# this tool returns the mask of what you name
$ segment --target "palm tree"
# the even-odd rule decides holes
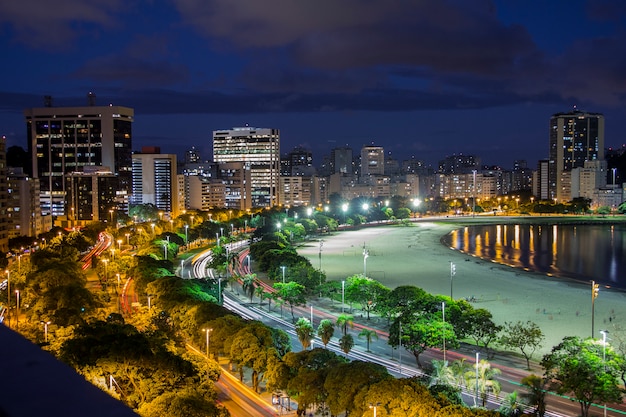
[[[494,377],[502,372],[496,368],[491,368],[491,364],[486,360],[481,360],[476,366],[478,370],[476,375],[476,369],[465,372],[466,387],[473,392],[478,392],[482,401],[482,406],[485,406],[487,396],[489,392],[493,392],[497,397],[501,391],[500,382],[494,379]]]
[[[448,364],[448,361],[434,360],[431,362],[433,370],[430,376],[429,387],[436,385],[445,385],[452,386],[456,388],[458,384],[457,376],[455,375],[454,368]]]
[[[304,318],[299,318],[295,325],[295,330],[299,340],[303,347],[303,350],[306,350],[311,345],[311,341],[314,335],[314,330],[311,324],[308,319]]]
[[[248,294],[250,298],[250,302],[252,302],[252,298],[256,287],[255,281],[256,279],[256,275],[254,274],[247,274],[243,277],[242,286],[244,293]]]
[[[546,399],[545,380],[537,375],[532,374],[525,377],[521,380],[521,384],[526,387],[527,387],[529,392],[526,394],[522,394],[523,398],[528,401],[528,404],[535,407],[534,415],[538,417],[542,417],[545,415],[546,407]]]
[[[264,298],[264,295],[266,292],[264,288],[265,287],[259,286],[257,287],[256,287],[254,291],[255,295],[259,298],[259,307],[262,303]]]
[[[358,335],[359,338],[363,337],[366,339],[367,343],[367,352],[370,352],[370,343],[372,339],[378,339],[378,336],[376,331],[371,329],[364,328]]]
[[[326,319],[321,320],[317,330],[317,334],[320,338],[325,348],[330,341],[334,333],[334,327],[330,319]]]
[[[522,416],[524,412],[524,405],[519,402],[519,396],[517,391],[513,391],[513,392],[507,395],[503,400],[500,407],[498,408],[498,412],[505,417],[515,417]]]
[[[347,355],[353,347],[354,345],[354,341],[352,335],[347,335],[347,334],[343,336],[342,336],[339,341],[339,345],[342,351]]]
[[[342,314],[337,317],[336,324],[338,326],[342,329],[343,336],[347,335],[347,328],[348,326],[353,327],[353,316],[348,314]]]

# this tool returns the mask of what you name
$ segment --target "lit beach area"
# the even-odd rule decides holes
[[[407,226],[384,226],[345,231],[322,237],[321,256],[321,268],[327,275],[327,280],[342,280],[349,276],[366,271],[368,277],[375,279],[391,289],[401,285],[414,285],[434,294],[451,295],[450,262],[455,263],[456,271],[452,284],[453,297],[471,299],[474,308],[485,308],[491,312],[496,323],[523,321],[528,320],[539,324],[546,337],[542,350],[536,352],[535,359],[547,352],[567,336],[591,337],[592,327],[591,284],[526,271],[464,254],[444,246],[440,239],[454,229],[463,228],[463,224],[510,221],[516,220],[502,217],[497,219],[475,219],[444,221],[423,219]],[[595,303],[595,337],[600,338],[599,330],[608,330],[614,346],[624,338],[623,322],[626,317],[626,292],[601,288]],[[297,251],[307,257],[316,268],[320,267],[320,241],[311,241]],[[370,253],[365,263],[363,253],[364,246]],[[542,222],[549,219],[536,219]]]

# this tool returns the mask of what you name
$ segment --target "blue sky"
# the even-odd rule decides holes
[[[42,106],[44,94],[53,96],[55,105],[83,105],[90,90],[97,94],[97,103],[129,106],[135,108],[134,148],[159,145],[164,152],[180,153],[195,145],[206,159],[211,155],[211,131],[243,125],[280,128],[283,153],[300,144],[313,150],[316,162],[334,146],[350,145],[357,151],[363,144],[380,144],[399,160],[414,156],[431,164],[453,153],[477,154],[485,163],[511,167],[514,159],[526,159],[531,167],[548,153],[548,122],[551,114],[570,110],[575,104],[579,109],[606,114],[606,145],[616,147],[626,142],[620,126],[626,117],[626,2],[618,0],[577,1],[457,0],[159,0],[23,0],[19,2],[0,2],[0,134],[7,136],[9,144],[26,147],[23,108]]]

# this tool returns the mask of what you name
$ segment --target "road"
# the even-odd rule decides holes
[[[415,358],[405,350],[399,354],[396,349],[395,353],[387,343],[388,335],[378,329],[372,327],[377,333],[379,338],[370,344],[371,353],[356,348],[352,350],[348,356],[352,360],[359,360],[377,363],[386,367],[391,374],[400,377],[423,375],[422,370],[414,366]],[[223,298],[224,306],[246,318],[261,321],[273,327],[283,328],[291,337],[293,346],[301,345],[295,333],[293,324],[277,316],[276,312],[269,312],[258,307],[257,303],[246,303],[246,299],[240,299],[233,294],[229,294],[225,292]],[[581,414],[579,403],[549,392],[547,396],[548,410],[546,417],[564,417]],[[520,368],[515,367],[503,366],[499,364],[495,366],[503,372],[498,379],[502,386],[502,392],[507,393],[524,390],[520,386],[519,381],[530,373]],[[337,316],[324,309],[319,309],[311,305],[307,307],[293,307],[296,317],[312,317],[314,324],[324,318],[328,318],[334,321]],[[207,264],[206,258],[210,258],[210,250],[195,257],[191,270],[196,277],[213,277],[212,271],[205,269]],[[420,356],[420,360],[425,363],[435,359],[443,359],[442,351],[437,349],[429,349]],[[447,351],[447,359],[451,361],[464,358],[468,363],[473,363],[475,359],[474,354],[465,354],[461,352]],[[626,415],[626,406],[622,404],[608,409],[606,416],[613,417]],[[491,408],[498,408],[501,399],[490,394],[487,406]],[[340,350],[337,341],[332,341],[327,348],[340,355],[345,354]],[[249,263],[242,262],[247,254],[240,254],[241,273],[248,273]],[[464,398],[467,404],[473,404],[474,392],[463,392]],[[591,406],[590,414],[602,415],[603,411],[601,406]],[[312,344],[321,346],[321,340],[317,337]],[[355,324],[357,334],[364,326]],[[534,372],[540,375],[542,371],[538,370]]]

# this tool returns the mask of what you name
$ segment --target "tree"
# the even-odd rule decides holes
[[[546,409],[546,381],[542,378],[534,374],[530,374],[522,379],[521,382],[522,386],[527,387],[528,393],[522,394],[522,397],[527,400],[528,404],[535,407],[534,414],[537,417],[544,417]]]
[[[432,371],[429,376],[429,386],[440,385],[445,385],[456,386],[457,380],[453,368],[449,366],[448,361],[438,360],[433,360],[431,363],[432,367]]]
[[[582,339],[578,337],[565,337],[560,344],[552,348],[551,352],[544,356],[541,363],[545,370],[544,379],[553,382],[553,387],[559,394],[568,394],[577,400],[580,404],[582,417],[587,417],[589,413],[589,408],[592,403],[609,403],[621,401],[622,391],[619,386],[618,361],[612,349],[607,345],[605,353],[602,344],[592,339]],[[606,362],[602,359],[606,352]]]
[[[524,405],[519,401],[521,396],[519,395],[517,391],[513,391],[513,392],[506,395],[497,411],[504,417],[516,417],[524,415]]]
[[[256,286],[256,274],[246,274],[243,278],[242,283],[242,287],[244,291],[244,293],[248,294],[250,298],[250,302],[252,302],[252,297],[253,297]]]
[[[472,309],[464,312],[463,317],[468,334],[468,336],[475,340],[477,346],[482,345],[489,355],[490,351],[489,346],[491,342],[497,339],[498,334],[501,330],[503,326],[497,325],[493,322],[491,312],[485,309]]]
[[[374,330],[365,328],[361,330],[361,331],[358,335],[359,339],[360,338],[362,337],[366,339],[367,345],[367,351],[370,352],[370,343],[373,339],[377,340],[378,338],[377,332]]]
[[[288,303],[291,310],[292,320],[295,320],[294,312],[293,310],[294,306],[306,305],[306,299],[304,295],[305,287],[295,282],[289,282],[284,284],[282,283],[275,283],[273,287],[277,290],[277,294],[283,301]]]
[[[343,336],[347,335],[347,328],[349,327],[353,327],[353,316],[348,314],[341,314],[337,317],[336,321],[336,325],[341,328]]]
[[[353,335],[346,334],[340,338],[339,343],[339,347],[347,356],[349,352],[350,352],[354,345],[354,340],[352,336]]]
[[[401,345],[414,355],[417,365],[421,367],[419,357],[427,348],[443,346],[444,337],[448,346],[454,346],[458,343],[452,327],[449,323],[445,323],[439,318],[434,315],[421,315],[417,316],[402,317],[401,322],[402,326],[401,333],[402,340]],[[400,318],[391,326],[388,344],[395,347],[399,345],[400,327]]]
[[[259,382],[263,373],[266,369],[269,357],[276,354],[276,349],[273,348],[274,342],[273,335],[269,328],[262,323],[258,322],[253,322],[240,330],[233,338],[230,348],[230,356],[231,360],[239,365],[240,377],[243,375],[243,365],[252,369],[252,387],[255,392],[258,392],[259,386]]]
[[[490,367],[492,366],[488,361],[483,359],[479,363],[474,365],[474,369],[470,370],[465,373],[466,386],[470,392],[478,392],[482,401],[482,405],[484,408],[486,402],[487,396],[489,392],[493,392],[497,396],[501,389],[499,381],[495,380],[495,376],[501,373],[499,369]],[[479,378],[475,378],[477,374]]]
[[[505,322],[503,333],[499,340],[500,344],[507,348],[514,348],[519,350],[525,358],[527,363],[527,369],[530,370],[530,360],[536,349],[541,347],[541,343],[545,337],[543,333],[537,324],[530,321],[524,323],[520,321],[515,323],[509,322]]]
[[[389,378],[392,378],[384,367],[381,365],[360,361],[354,361],[344,364],[339,364],[331,368],[324,383],[324,387],[329,396],[327,402],[330,411],[334,416],[345,411],[347,415],[352,415],[352,410],[356,409],[355,399],[356,395],[363,389],[371,385]]]
[[[334,326],[331,320],[327,319],[322,319],[318,327],[317,332],[318,337],[320,337],[325,348],[330,341],[334,333]]]
[[[370,320],[370,312],[375,309],[378,303],[390,290],[377,281],[366,277],[361,274],[358,274],[347,278],[347,285],[345,289],[345,296],[348,301],[360,304],[361,308],[367,313],[367,319]]]
[[[314,335],[314,330],[312,325],[308,319],[302,317],[297,320],[295,327],[295,331],[302,346],[304,351],[311,345],[311,341]]]

